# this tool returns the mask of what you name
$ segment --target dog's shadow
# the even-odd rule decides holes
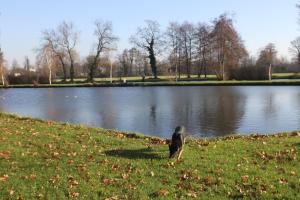
[[[141,149],[127,149],[109,150],[104,152],[107,156],[122,157],[122,158],[133,159],[151,159],[149,160],[156,159],[163,159],[164,157],[156,152],[155,152],[150,148],[145,148]]]

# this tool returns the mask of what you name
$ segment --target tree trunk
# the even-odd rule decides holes
[[[225,66],[223,61],[221,65],[222,71],[222,78],[224,82],[226,80],[225,71]]]
[[[70,75],[71,83],[75,82],[74,81],[74,61],[72,55],[71,49],[68,49],[68,51],[70,62]]]
[[[157,72],[156,59],[152,51],[149,56],[150,62],[152,73],[155,79],[159,78],[157,76]]]
[[[49,83],[51,86],[52,82],[52,70],[50,66],[49,68]]]
[[[90,69],[88,77],[88,82],[89,82],[93,83],[94,81],[94,76],[93,78],[94,74],[94,66],[92,65],[88,68]]]
[[[112,75],[112,70],[113,72],[112,68],[113,70],[112,61],[110,61],[110,80],[111,84],[113,82]]]
[[[269,71],[268,69],[269,73],[268,71],[269,77],[270,82],[272,79],[272,64],[269,65]]]
[[[5,84],[3,71],[3,67],[1,63],[0,64],[0,68],[1,76],[1,80],[3,87]]]
[[[73,60],[71,60],[70,70],[70,74],[71,82],[72,84],[74,81],[74,67]]]
[[[178,71],[177,60],[175,63],[175,81],[177,82],[178,81],[178,77],[177,76]]]
[[[63,82],[66,82],[67,76],[67,74],[65,64],[62,57],[60,56],[58,56],[62,67],[63,73],[64,78],[63,76]]]
[[[5,81],[3,73],[3,70],[1,68],[1,75],[2,85],[4,86],[5,85]]]

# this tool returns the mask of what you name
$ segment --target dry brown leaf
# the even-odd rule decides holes
[[[205,177],[204,181],[205,185],[210,186],[212,183],[212,178],[210,176],[206,176],[208,177]]]
[[[279,181],[280,184],[287,184],[288,182],[288,180],[284,178],[280,178]]]
[[[127,173],[123,173],[122,176],[123,179],[128,179],[129,178],[129,174]]]
[[[77,180],[74,180],[76,179],[72,176],[69,176],[68,179],[69,184],[71,188],[74,187],[75,187],[79,184]]]
[[[102,181],[104,185],[110,185],[115,183],[115,180],[114,179],[110,179],[104,178],[103,181]]]
[[[113,164],[111,168],[112,168],[113,171],[117,171],[119,169],[119,165],[115,164]]]
[[[4,176],[0,176],[0,181],[3,182],[7,181],[7,180],[9,176],[6,174],[2,175]]]
[[[291,176],[295,176],[296,174],[296,172],[295,171],[291,171],[290,174]]]
[[[160,189],[162,190],[159,190],[158,194],[161,196],[166,196],[170,193],[166,190],[164,189]]]
[[[244,183],[248,182],[249,176],[247,175],[243,175],[245,176],[241,176],[242,182]]]
[[[115,196],[107,198],[104,200],[118,200],[119,199],[118,196]]]
[[[197,193],[192,191],[188,193],[187,192],[187,196],[194,198],[197,198]]]
[[[53,183],[54,184],[58,182],[60,178],[60,177],[61,176],[58,175],[50,177],[49,182]]]
[[[0,152],[0,158],[9,159],[11,155],[12,154],[8,151],[2,151],[4,152]]]
[[[75,198],[79,197],[79,193],[77,192],[69,192],[69,196],[73,198]]]

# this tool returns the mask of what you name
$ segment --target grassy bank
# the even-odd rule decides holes
[[[270,199],[300,199],[300,159],[299,155],[300,147],[300,132],[289,133],[272,136],[230,137],[211,140],[189,140],[185,147],[182,161],[178,163],[167,158],[168,148],[164,140],[105,130],[38,120],[27,118],[21,118],[5,114],[0,114],[0,199],[123,199],[187,199],[192,198],[209,199],[247,198]]]
[[[141,87],[160,86],[276,86],[274,85],[281,86],[296,86],[300,85],[300,80],[273,80],[271,81],[181,81],[177,82],[173,81],[166,81],[144,82],[132,82],[122,83],[118,82],[108,83],[81,83],[73,83],[75,84],[67,83],[56,83],[51,85],[47,84],[41,84],[35,85],[31,84],[15,85],[10,85],[6,87],[0,86],[0,88],[48,88],[71,87],[136,87],[143,86]]]

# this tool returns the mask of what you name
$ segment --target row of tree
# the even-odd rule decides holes
[[[188,22],[179,23],[177,22],[171,22],[165,31],[162,31],[157,21],[145,20],[145,26],[137,28],[137,32],[129,38],[130,42],[133,46],[131,49],[125,49],[114,62],[109,52],[116,50],[118,38],[113,32],[112,23],[108,21],[96,21],[94,25],[94,30],[95,42],[93,46],[94,51],[80,62],[78,52],[75,50],[78,44],[79,34],[72,23],[68,23],[64,22],[54,29],[46,30],[42,32],[42,45],[36,50],[37,60],[34,71],[42,76],[48,77],[48,82],[51,84],[52,79],[59,77],[65,82],[69,77],[72,83],[76,77],[85,77],[88,82],[93,82],[95,77],[108,74],[122,76],[141,76],[152,75],[155,79],[160,74],[171,74],[176,76],[176,80],[184,75],[190,78],[192,74],[197,74],[199,78],[204,74],[205,78],[209,74],[216,74],[219,80],[226,80],[231,77],[230,72],[243,66],[255,65],[264,67],[268,66],[270,74],[272,70],[272,66],[277,60],[275,44],[269,44],[261,50],[256,61],[250,58],[244,45],[243,41],[233,25],[232,19],[224,14],[214,20],[211,24],[201,23],[195,24]],[[295,39],[297,40],[292,41],[290,49],[300,64],[300,38]],[[4,84],[4,75],[5,71],[3,54],[0,50],[0,67],[1,79]],[[29,73],[31,66],[28,58],[26,58],[24,66],[25,70]],[[18,64],[14,61],[11,71],[16,75]]]

